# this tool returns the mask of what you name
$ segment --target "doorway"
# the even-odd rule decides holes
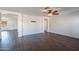
[[[43,21],[44,25],[44,30],[45,34],[47,32],[49,32],[49,18],[47,17],[42,18],[44,19],[44,23]]]
[[[5,51],[10,50],[8,51],[12,50],[10,51],[15,50],[16,50],[15,43],[16,45],[16,41],[18,37],[18,20],[17,22],[18,18],[18,15],[14,14],[10,12],[2,11],[0,11],[0,51]]]

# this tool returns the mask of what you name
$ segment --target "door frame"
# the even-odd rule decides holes
[[[17,15],[17,27],[18,33],[18,37],[22,37],[22,18],[22,14],[17,12],[9,11],[1,9],[0,8],[0,13],[3,14],[12,14]],[[18,28],[21,27],[20,29]],[[19,32],[20,30],[21,32]]]
[[[49,17],[43,17],[43,31],[45,32],[49,32]]]

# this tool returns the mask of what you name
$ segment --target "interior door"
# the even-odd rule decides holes
[[[49,30],[49,24],[48,21],[49,23],[49,18],[48,17],[44,17],[44,32],[48,32]]]

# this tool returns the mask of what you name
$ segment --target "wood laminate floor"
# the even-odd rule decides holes
[[[0,51],[15,51],[16,49],[16,42],[18,38],[18,35],[17,30],[6,30],[8,31],[3,31],[1,32],[0,45]]]
[[[11,31],[10,33],[10,31],[7,33],[5,33],[6,35],[3,34],[3,38],[0,42],[0,50],[3,51],[8,51],[6,50],[11,51],[79,51],[79,39],[77,39],[69,37],[56,34],[52,33],[43,33],[31,35],[24,36],[19,38],[17,38],[17,32],[15,31]]]
[[[27,51],[78,51],[79,49],[79,39],[72,38],[65,36],[60,35],[52,33],[42,33],[33,35],[24,36],[22,40],[21,37],[18,42],[19,48],[16,50]]]

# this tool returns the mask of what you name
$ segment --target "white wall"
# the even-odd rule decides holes
[[[11,17],[7,17],[3,16],[1,17],[2,21],[7,21],[7,25],[1,28],[3,30],[14,30],[18,28],[17,24],[19,24],[17,22],[18,18],[14,19]]]
[[[11,17],[10,18],[8,17],[3,16],[1,17],[3,21],[7,21],[7,26],[3,27],[2,26],[2,30],[11,30],[18,29],[18,36],[21,37],[23,35],[28,35],[40,33],[44,32],[43,21],[43,17],[39,17],[35,16],[26,15],[19,13],[17,14],[17,18],[15,19]],[[31,23],[31,21],[37,21],[35,23]],[[23,20],[23,24],[22,22]],[[15,15],[16,15],[16,14],[15,13]],[[23,16],[23,17],[22,18],[22,16]]]
[[[62,15],[54,16],[50,18],[50,32],[59,34],[68,36],[76,38],[79,38],[79,16],[70,14],[71,15]]]
[[[23,15],[23,35],[28,35],[33,34],[40,33],[44,32],[43,27],[43,17],[32,16],[28,15]],[[35,22],[30,22],[32,21],[37,21]]]

